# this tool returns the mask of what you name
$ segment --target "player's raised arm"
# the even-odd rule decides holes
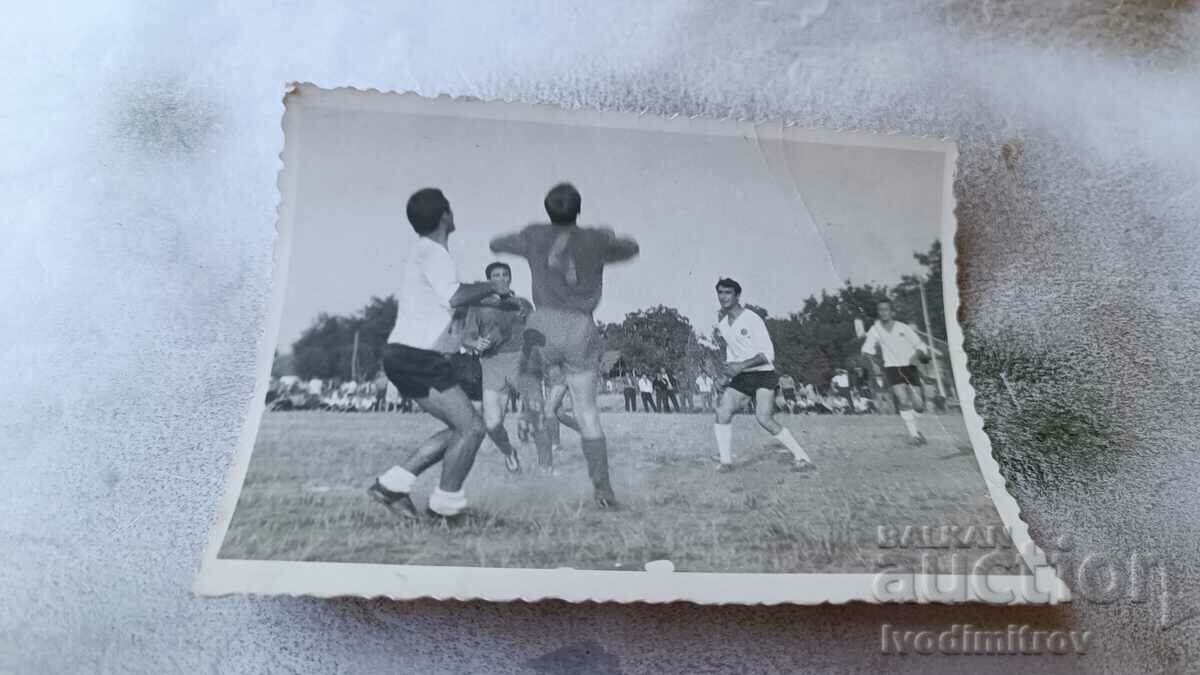
[[[640,248],[636,240],[630,237],[619,237],[614,233],[608,243],[605,254],[605,262],[610,263],[622,262],[636,257],[640,253]]]
[[[520,256],[525,256],[527,251],[527,246],[525,234],[525,229],[521,231],[495,237],[490,243],[490,250],[494,253],[505,253]]]

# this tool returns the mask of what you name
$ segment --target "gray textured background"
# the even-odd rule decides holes
[[[1173,561],[1176,618],[1199,606],[1200,521],[1196,353],[1200,353],[1200,123],[1200,12],[1193,2],[656,2],[618,3],[438,3],[436,8],[341,9],[337,3],[281,3],[268,9],[104,2],[65,8],[37,2],[6,13],[0,32],[5,97],[0,116],[0,329],[0,672],[615,672],[963,670],[1200,670],[1200,616],[1162,631],[1153,604],[1079,602],[1059,608],[592,606],[235,598],[201,601],[189,594],[252,390],[255,347],[267,311],[284,81],[506,98],[593,108],[789,120],[805,126],[846,127],[950,137],[960,143],[960,277],[969,357],[992,440],[1038,543],[1071,535],[1076,553],[1152,551]],[[1087,657],[880,657],[880,622],[911,628],[1022,623],[1096,631]]]

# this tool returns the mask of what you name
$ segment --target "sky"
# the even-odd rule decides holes
[[[320,312],[347,314],[361,308],[373,297],[397,293],[402,263],[416,238],[403,213],[407,197],[419,187],[439,186],[450,200],[458,228],[448,243],[463,281],[482,279],[485,265],[496,259],[487,248],[490,238],[546,219],[541,200],[552,184],[569,179],[584,197],[580,224],[604,224],[639,241],[640,257],[606,270],[604,296],[595,316],[603,321],[620,321],[627,312],[662,304],[678,308],[705,335],[716,317],[715,281],[721,276],[735,277],[744,287],[743,301],[763,306],[774,316],[798,310],[807,296],[841,286],[845,281],[891,283],[918,269],[912,253],[927,250],[940,234],[945,157],[938,152],[760,139],[752,135],[708,135],[328,108],[305,108],[300,125],[298,194],[279,346],[285,352]],[[520,259],[500,258],[513,265],[515,292],[529,297],[529,269]]]

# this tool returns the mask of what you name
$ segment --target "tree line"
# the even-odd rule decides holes
[[[906,275],[894,286],[851,283],[848,279],[842,287],[805,298],[799,310],[780,315],[771,314],[767,308],[745,305],[763,317],[775,344],[777,369],[810,383],[827,383],[837,367],[850,368],[863,362],[859,352],[861,341],[855,334],[854,319],[861,319],[868,325],[875,317],[877,301],[891,299],[898,318],[941,341],[946,340],[940,242],[936,242],[926,251],[913,254],[922,269],[917,275]],[[371,377],[379,370],[383,348],[397,316],[395,297],[373,297],[365,307],[348,316],[321,313],[292,345],[292,354],[277,358],[274,374],[294,374],[306,379],[314,377],[347,379],[355,372],[360,379]],[[660,305],[628,313],[621,322],[597,323],[606,340],[607,349],[621,352],[612,376],[623,370],[656,372],[663,367],[681,378],[692,377],[702,369],[713,371],[721,360],[713,333],[701,332],[674,307]],[[924,285],[931,326],[925,325],[920,288]],[[358,334],[357,366],[355,340]]]

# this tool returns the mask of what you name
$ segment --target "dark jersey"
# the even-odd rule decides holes
[[[526,318],[532,311],[533,307],[529,301],[518,297],[512,297],[494,305],[482,305],[472,306],[467,313],[464,329],[464,337],[472,340],[481,337],[487,338],[492,344],[484,355],[523,351]]]
[[[617,237],[611,229],[570,225],[534,224],[517,233],[498,238],[492,242],[491,248],[494,252],[518,255],[526,259],[530,267],[533,301],[537,307],[571,310],[590,315],[598,305],[602,295],[604,267],[606,263],[625,260],[636,255],[638,250],[637,244],[631,240]]]

